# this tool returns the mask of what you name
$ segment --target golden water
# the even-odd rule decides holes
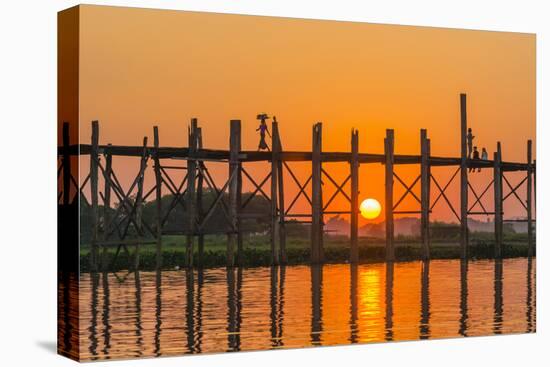
[[[120,273],[119,278],[113,274],[82,274],[80,281],[80,349],[82,360],[176,355],[187,353],[203,353],[375,342],[531,332],[536,330],[535,289],[535,260],[520,258],[500,261],[489,260],[464,262],[456,260],[386,264],[303,266],[271,267],[227,270],[223,268],[205,270]]]

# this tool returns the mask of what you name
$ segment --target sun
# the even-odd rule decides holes
[[[375,199],[371,198],[366,198],[368,199],[363,200],[360,205],[360,211],[362,216],[367,219],[374,219],[378,217],[380,215],[381,211],[381,206],[379,202]]]

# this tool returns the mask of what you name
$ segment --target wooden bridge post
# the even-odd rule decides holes
[[[136,229],[138,237],[143,237],[143,224],[142,220],[143,204],[143,194],[144,178],[146,166],[146,162],[148,153],[147,148],[147,137],[143,137],[143,147],[140,164],[139,178],[137,182],[137,190],[135,206],[136,210],[136,221],[137,227]],[[137,271],[139,267],[140,258],[139,249],[140,245],[140,241],[136,241],[135,250],[134,265],[134,269]]]
[[[231,229],[228,237],[227,248],[227,266],[231,268],[234,264],[234,258],[235,242],[237,242],[237,232],[240,230],[238,217],[239,213],[238,207],[239,203],[239,175],[240,171],[239,154],[241,147],[241,120],[230,120],[230,148],[229,171],[229,179],[231,180],[229,184],[229,209]]]
[[[105,160],[104,195],[103,218],[103,241],[107,241],[109,236],[109,225],[111,222],[110,209],[111,211],[111,183],[112,161],[112,155],[110,151],[111,144],[108,144],[108,148],[104,151]],[[108,262],[107,259],[107,246],[104,246],[102,253],[102,267],[104,271],[106,271]]]
[[[351,213],[350,224],[350,263],[357,263],[359,259],[358,246],[358,226],[359,204],[359,189],[358,191],[359,183],[359,140],[358,131],[352,128],[351,141],[351,159],[350,163],[351,185],[351,205],[350,209]]]
[[[386,238],[386,261],[395,261],[394,236],[394,228],[393,205],[393,177],[394,171],[393,167],[394,159],[394,133],[393,129],[386,129],[386,137],[384,141],[385,153],[385,204]]]
[[[430,210],[430,164],[429,160],[430,154],[430,145],[426,129],[421,129],[421,234],[423,250],[423,260],[429,260],[430,256],[430,222],[429,218]]]
[[[157,270],[161,269],[162,265],[162,180],[160,167],[159,146],[159,134],[158,127],[154,125],[154,157],[153,155],[154,163],[155,182],[156,202],[156,268]]]
[[[92,121],[91,151],[90,152],[90,176],[91,198],[91,237],[90,266],[92,271],[97,271],[98,245],[98,228],[99,224],[98,215],[98,179],[99,157],[99,126],[98,121]]]
[[[196,163],[201,167],[201,169],[198,173],[197,186],[196,205],[197,211],[197,216],[200,224],[204,218],[203,199],[203,186],[204,178],[202,170],[204,164],[202,160],[200,160]],[[203,259],[204,253],[204,233],[202,229],[199,229],[198,238],[198,256],[199,266],[202,266]],[[197,144],[199,150],[203,150],[202,128],[198,127],[196,133]]]
[[[527,218],[528,250],[528,255],[529,257],[533,256],[533,237],[532,214],[532,189],[533,191],[532,174],[533,170],[532,163],[532,140],[527,140],[527,164],[528,162],[527,171],[527,189],[526,198],[527,214]]]
[[[279,263],[286,264],[287,260],[286,247],[285,210],[284,191],[284,187],[283,164],[281,156],[282,149],[282,145],[276,117],[273,117],[272,133],[275,138],[277,155],[277,177],[278,197],[279,219]]]
[[[196,158],[197,144],[196,133],[198,125],[198,122],[196,118],[191,118],[191,125],[188,131],[189,158],[187,162],[187,185],[186,202],[187,212],[185,230],[186,228],[186,264],[189,268],[193,266],[194,248],[194,240],[196,217],[196,190],[195,192],[196,179],[197,163],[195,159]]]
[[[312,263],[319,263],[323,261],[322,256],[323,238],[322,197],[321,177],[322,169],[321,153],[322,149],[322,123],[318,122],[313,126],[312,147],[312,213],[311,236],[311,259]]]
[[[468,208],[468,163],[469,165],[467,146],[467,115],[466,94],[462,93],[460,96],[461,134],[461,158],[460,195],[460,220],[461,228],[460,232],[461,248],[461,258],[466,259],[468,255]]]
[[[237,207],[237,231],[236,235],[237,241],[237,264],[242,265],[244,260],[243,256],[243,233],[241,228],[241,224],[242,190],[242,164],[239,160],[238,169],[236,177],[237,183],[237,201],[236,199]],[[239,153],[241,149],[241,136],[239,133]]]
[[[277,125],[276,122],[272,122],[272,126],[271,173],[271,236],[270,240],[271,258],[271,262],[274,266],[279,264],[279,253],[277,247],[277,243],[279,239],[279,221],[277,203],[278,205],[278,190],[277,186],[278,182],[278,151],[276,131],[275,130]]]
[[[495,214],[494,218],[495,224],[495,251],[494,255],[498,260],[502,255],[503,224],[503,197],[502,174],[502,155],[500,142],[497,142],[497,150],[494,154],[494,204]]]

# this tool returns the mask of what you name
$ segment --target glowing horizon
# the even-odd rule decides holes
[[[528,34],[265,17],[124,8],[81,5],[80,46],[80,140],[89,142],[91,120],[100,120],[100,144],[139,145],[143,135],[152,140],[152,125],[159,125],[161,146],[186,146],[189,120],[196,116],[203,131],[204,147],[214,149],[228,149],[229,119],[242,119],[242,144],[244,150],[256,150],[258,142],[256,113],[263,112],[277,116],[284,150],[311,150],[311,126],[318,121],[323,121],[323,151],[349,151],[351,127],[359,129],[360,152],[382,153],[386,127],[395,129],[396,154],[419,154],[420,128],[427,128],[433,156],[459,156],[459,92],[468,94],[468,123],[474,130],[476,145],[486,147],[491,157],[498,140],[502,142],[504,160],[524,162],[526,139],[535,140],[535,35]],[[383,167],[370,163],[360,167],[360,195],[384,202]],[[326,163],[325,167],[340,182],[348,175],[349,165]],[[135,170],[125,162],[113,162],[122,182],[128,183]],[[432,214],[432,219],[453,221],[453,214],[440,202]],[[397,167],[396,171],[410,183],[418,173],[418,167]],[[490,179],[490,172],[471,175],[472,185],[482,188]],[[509,216],[522,215],[520,203],[509,202],[504,209]],[[306,181],[309,164],[293,164],[300,179]],[[284,177],[289,197],[298,192],[289,177]],[[269,169],[258,164],[250,164],[250,170],[260,176]],[[227,173],[227,167],[212,168],[213,175],[221,180]],[[443,183],[451,172],[438,168],[433,173]],[[416,202],[409,198],[402,203],[402,210],[416,209]],[[340,209],[348,205],[343,197],[337,197],[333,209]],[[452,186],[449,197],[458,199],[458,189]],[[296,203],[299,212],[308,206],[306,201]],[[331,195],[333,187],[325,184],[326,195]],[[245,180],[243,191],[250,191],[251,187]],[[402,188],[396,184],[396,197]]]

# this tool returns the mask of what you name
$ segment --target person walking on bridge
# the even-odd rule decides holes
[[[267,114],[263,113],[264,114],[259,114],[257,115],[257,119],[261,121],[259,127],[255,130],[260,132],[260,141],[258,147],[258,151],[263,150],[269,150],[269,148],[265,140],[265,138],[266,132],[270,138],[271,137],[266,121],[269,118]]]

